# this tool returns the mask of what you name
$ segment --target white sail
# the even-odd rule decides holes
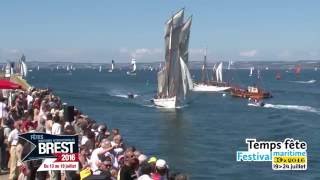
[[[134,59],[133,58],[131,62],[132,68],[132,72],[135,72],[136,70],[136,60]]]
[[[99,68],[99,72],[103,71],[102,70],[102,66],[100,64]]]
[[[27,77],[27,66],[25,62],[23,60],[21,63],[21,74],[23,77]]]
[[[254,67],[252,67],[250,68],[250,72],[249,76],[252,76],[253,75]]]
[[[216,79],[215,78],[216,69],[216,65],[215,63],[212,69],[213,73],[212,74],[212,80]]]
[[[37,68],[38,72],[40,70],[40,66],[38,64]]]
[[[180,57],[182,57],[186,64],[188,63],[188,48],[189,42],[190,30],[192,21],[192,17],[190,17],[184,24],[181,30],[180,39],[180,43],[179,47]]]
[[[59,70],[59,65],[57,65],[56,70]]]
[[[217,82],[223,82],[222,75],[222,69],[223,63],[221,62],[216,69],[216,78]]]
[[[234,63],[230,60],[228,64],[228,68],[226,69],[230,70],[231,69],[231,65]]]
[[[5,69],[5,77],[8,77],[6,78],[11,77],[11,73],[12,75],[11,71],[11,67],[10,63],[7,63]]]
[[[183,87],[184,97],[185,99],[187,94],[188,94],[189,90],[192,90],[193,88],[193,84],[191,76],[187,66],[185,63],[185,61],[180,57],[181,73]]]
[[[108,70],[108,72],[113,72],[113,71],[115,67],[114,59],[113,61],[112,59],[111,65],[111,69]],[[128,75],[128,72],[127,73]]]
[[[24,55],[23,54],[20,60],[20,74],[22,77],[26,77],[27,75],[27,73],[28,69],[27,71],[26,59]]]
[[[158,94],[165,95],[169,94],[168,93],[166,86],[166,70],[165,68],[161,70],[160,70],[157,75],[158,75]]]
[[[70,70],[69,65],[67,65],[66,70],[69,71]]]
[[[213,72],[217,71],[216,70],[216,64],[214,64],[213,68]]]

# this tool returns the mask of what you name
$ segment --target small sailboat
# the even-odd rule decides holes
[[[57,72],[59,69],[59,65],[57,65],[56,68]]]
[[[228,64],[228,65],[227,69],[230,70],[231,68],[232,63],[233,65],[233,61],[230,60]]]
[[[253,75],[254,67],[250,67],[250,71],[249,76],[251,77]]]
[[[189,42],[190,30],[192,20],[192,16],[184,23],[184,8],[174,15],[167,21],[165,29],[165,64],[163,68],[159,71],[157,75],[158,79],[158,92],[152,101],[156,106],[164,108],[177,108],[183,106],[187,100],[191,89],[193,88],[193,84],[190,73],[187,66],[188,60],[188,46]]]
[[[108,70],[108,72],[113,72],[115,67],[115,63],[113,59],[111,65],[111,69]]]
[[[228,90],[231,87],[225,82],[223,82],[223,78],[222,73],[223,63],[221,62],[216,68],[216,65],[214,65],[213,70],[213,80],[211,81],[210,81],[207,69],[206,60],[207,55],[205,52],[204,58],[204,62],[202,68],[202,76],[201,80],[202,82],[194,85],[193,91],[202,92],[219,92]],[[217,81],[214,81],[214,76],[215,74],[216,80]],[[231,65],[231,62],[228,64]]]
[[[100,64],[99,68],[99,72],[102,72],[102,66]]]
[[[131,67],[132,67],[131,71],[127,71],[127,75],[136,75],[136,59],[133,58],[131,61]]]
[[[26,58],[23,54],[22,57],[20,59],[20,75],[24,78],[28,77],[27,76],[27,71],[28,73],[26,62]]]
[[[153,67],[151,66],[149,66],[148,69],[149,71],[153,71]]]
[[[70,71],[70,69],[69,65],[67,65],[66,70],[69,71]]]
[[[40,70],[40,66],[38,64],[37,68],[38,72]]]

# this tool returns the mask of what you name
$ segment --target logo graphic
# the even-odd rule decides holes
[[[271,141],[258,141],[255,139],[250,139],[246,138],[246,143],[248,146],[248,151],[237,151],[236,156],[237,161],[272,161],[272,170],[307,170],[307,143],[303,141],[296,140],[292,138],[286,138],[283,142]]]
[[[42,159],[44,160],[40,167],[39,167],[37,171],[60,170],[73,170],[75,171],[79,169],[79,165],[78,150],[79,152],[78,143],[78,135],[54,135],[43,133],[26,133],[18,136],[24,139],[29,142],[34,146],[30,153],[24,157],[22,161],[37,160]]]

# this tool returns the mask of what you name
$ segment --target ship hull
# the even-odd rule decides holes
[[[172,108],[177,108],[177,100],[175,95],[174,97],[170,98],[154,98],[153,101],[155,105],[155,106],[163,108],[174,109]]]
[[[251,99],[261,99],[270,98],[273,96],[268,92],[260,91],[256,93],[250,92],[246,91],[248,90],[238,89],[231,89],[230,93],[231,93],[232,96],[237,97]]]

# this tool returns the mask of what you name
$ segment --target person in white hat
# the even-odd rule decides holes
[[[152,178],[155,179],[168,179],[168,167],[166,161],[162,159],[158,159],[156,162],[156,172],[152,174]]]

